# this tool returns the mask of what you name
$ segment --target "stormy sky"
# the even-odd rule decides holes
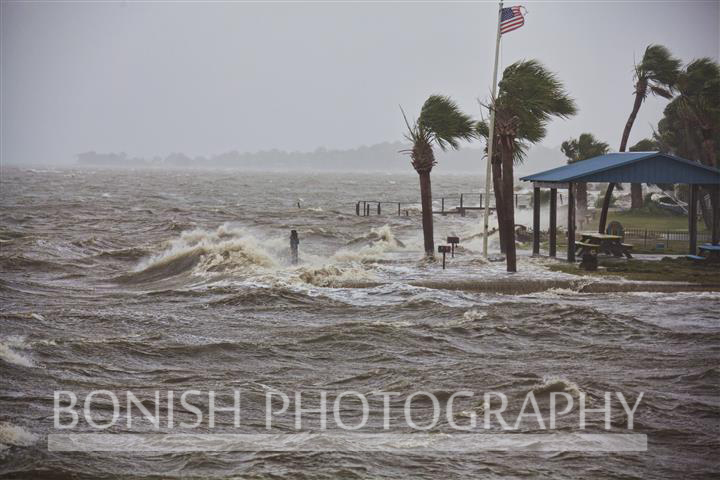
[[[149,157],[176,152],[204,156],[230,150],[346,148],[402,139],[403,125],[398,105],[415,114],[426,97],[434,92],[452,95],[469,114],[478,115],[477,97],[488,98],[490,90],[497,4],[474,2],[356,2],[198,3],[186,2],[54,3],[3,2],[1,10],[1,163],[70,163],[76,153],[91,150]],[[558,74],[579,104],[579,115],[568,121],[554,121],[543,144],[552,147],[587,130],[616,147],[632,103],[633,64],[650,42],[664,44],[685,61],[706,55],[718,59],[720,44],[720,9],[718,1],[699,2],[524,2],[528,10],[526,26],[503,37],[502,67],[522,58],[537,58]],[[650,134],[666,101],[650,97],[640,112],[630,143]]]

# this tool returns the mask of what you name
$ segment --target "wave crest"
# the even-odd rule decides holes
[[[276,263],[268,252],[260,246],[256,239],[242,230],[222,225],[214,231],[198,229],[183,233],[179,238],[170,241],[163,251],[141,262],[134,272],[120,277],[119,281],[139,283],[155,281],[188,273],[199,275],[228,272],[229,273],[247,273],[262,269],[276,268]]]

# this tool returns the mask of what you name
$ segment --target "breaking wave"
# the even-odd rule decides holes
[[[344,268],[333,265],[328,265],[318,268],[309,268],[303,269],[298,278],[308,284],[320,287],[349,287],[367,284],[376,280],[375,276],[367,270],[356,267],[348,267]]]
[[[338,261],[360,261],[362,262],[379,260],[385,253],[399,250],[405,248],[405,244],[395,237],[390,226],[386,224],[382,227],[372,228],[368,234],[357,238],[347,244],[348,247],[363,245],[359,250],[341,249],[333,255],[332,259]]]
[[[575,397],[579,397],[582,391],[577,384],[563,377],[557,376],[543,376],[543,383],[535,386],[532,390],[534,394],[542,394],[554,392],[565,392],[570,394]]]
[[[30,347],[25,342],[24,337],[18,336],[11,336],[0,340],[0,359],[8,363],[26,367],[33,367],[35,365],[31,358],[30,358],[17,350],[24,350]]]
[[[179,238],[169,241],[163,251],[141,262],[134,272],[121,276],[116,280],[131,283],[140,283],[156,281],[186,273],[201,275],[217,273],[247,273],[262,269],[269,269],[277,266],[270,253],[265,250],[254,237],[240,229],[222,225],[214,231],[210,231],[198,229],[182,233]]]

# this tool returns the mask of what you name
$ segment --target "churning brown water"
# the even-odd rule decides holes
[[[364,199],[408,200],[417,198],[416,176],[264,174],[239,172],[42,170],[4,169],[2,173],[0,224],[1,299],[0,366],[0,475],[18,478],[240,477],[245,478],[466,478],[470,477],[621,478],[708,478],[718,474],[720,295],[716,292],[653,292],[651,287],[586,289],[594,281],[547,272],[542,261],[521,257],[518,275],[505,275],[502,264],[482,262],[479,218],[436,217],[436,238],[460,235],[462,248],[447,270],[422,260],[419,215],[356,217],[354,201]],[[648,436],[648,452],[595,454],[574,452],[489,452],[481,454],[424,451],[400,453],[322,452],[65,453],[49,451],[46,436],[53,432],[53,391],[129,390],[151,399],[155,390],[231,391],[234,387],[243,390],[243,425],[235,429],[231,418],[222,420],[214,431],[237,433],[264,432],[262,397],[269,388],[285,392],[394,391],[405,395],[422,389],[443,399],[460,390],[505,392],[516,409],[530,390],[546,406],[550,391],[562,391],[600,401],[604,391],[620,391],[632,399],[644,391],[633,429]],[[435,194],[468,191],[481,183],[478,178],[435,176]],[[300,234],[300,265],[290,265],[288,242],[290,228]],[[140,423],[130,428],[118,424],[110,432],[145,432],[149,425]],[[480,399],[458,399],[462,410],[482,409]],[[613,412],[613,428],[624,429],[622,412]],[[603,432],[601,419],[595,419],[587,431]],[[292,418],[279,421],[280,433],[291,429]],[[431,432],[447,432],[447,422],[441,421]]]

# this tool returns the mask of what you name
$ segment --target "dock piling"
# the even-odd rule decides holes
[[[299,237],[297,231],[293,229],[290,234],[291,261],[294,266],[298,263],[298,255]]]
[[[440,245],[442,246],[438,246],[438,252],[442,254],[443,258],[442,265],[443,271],[446,267],[446,253],[450,252],[451,251],[451,247],[446,245]]]

